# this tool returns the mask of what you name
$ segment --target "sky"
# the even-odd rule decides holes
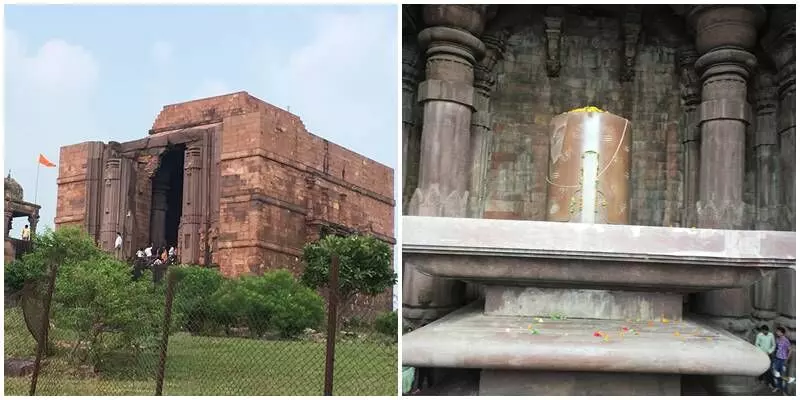
[[[36,191],[37,160],[40,153],[57,164],[60,146],[94,140],[123,142],[144,137],[164,105],[244,90],[269,103],[289,110],[300,117],[310,132],[357,152],[397,170],[398,94],[397,9],[396,5],[330,6],[73,6],[5,6],[4,36],[5,98],[4,173],[9,173],[24,187],[25,199],[42,205],[39,227],[52,227],[55,216],[58,168],[41,168]],[[18,236],[24,222],[17,218],[12,235]]]

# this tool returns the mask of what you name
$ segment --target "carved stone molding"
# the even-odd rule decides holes
[[[486,47],[486,53],[483,59],[475,67],[475,78],[474,85],[480,94],[487,96],[493,91],[496,80],[496,75],[495,68],[498,61],[502,59],[506,41],[510,35],[510,31],[506,29],[502,29],[485,33],[482,39]]]
[[[433,184],[426,190],[420,189],[416,189],[409,205],[409,215],[417,215],[447,217],[463,217],[467,212],[469,192],[452,192],[448,194],[441,193],[440,189],[438,184]]]
[[[546,47],[547,53],[546,66],[547,76],[551,78],[558,77],[561,68],[560,61],[560,56],[562,28],[565,12],[563,7],[557,6],[550,6],[547,10],[544,20],[545,25]]]
[[[628,82],[632,81],[635,74],[635,63],[640,35],[642,28],[642,15],[640,6],[627,6],[622,26],[622,30],[624,41],[624,47],[620,78],[621,82]]]
[[[677,60],[680,73],[680,93],[682,102],[685,110],[695,109],[701,101],[700,80],[696,70],[695,65],[699,56],[693,44],[686,44],[678,48]]]

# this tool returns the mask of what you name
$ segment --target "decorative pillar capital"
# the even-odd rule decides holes
[[[475,66],[475,77],[474,84],[478,94],[488,97],[493,89],[496,82],[496,75],[494,70],[497,62],[503,58],[503,50],[510,33],[507,29],[503,29],[485,33],[481,40],[486,44],[487,51],[485,56],[479,64]]]
[[[454,28],[468,32],[474,36],[479,37],[483,32],[487,18],[487,12],[491,6],[488,5],[423,5],[422,16],[425,25],[430,26],[436,26],[449,27]]]
[[[700,103],[701,98],[699,77],[696,70],[695,65],[699,57],[697,52],[692,44],[686,44],[678,48],[677,56],[678,66],[680,73],[680,93],[684,108],[688,111],[693,109]]]
[[[766,10],[761,5],[700,5],[692,7],[687,16],[687,21],[691,30],[695,32],[695,44],[699,53],[706,53],[714,49],[725,47],[734,47],[748,50],[754,48],[757,43],[758,30],[765,21],[766,17]]]

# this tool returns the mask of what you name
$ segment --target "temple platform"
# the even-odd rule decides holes
[[[757,377],[769,368],[769,358],[754,346],[697,315],[684,315],[685,294],[751,286],[770,271],[795,266],[795,232],[716,230],[450,218],[404,217],[403,260],[425,274],[481,284],[484,298],[403,336],[403,364],[416,367],[479,370],[478,395],[681,395],[683,376],[726,376]]]

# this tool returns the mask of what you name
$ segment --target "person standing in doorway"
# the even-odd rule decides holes
[[[783,377],[786,370],[787,362],[792,354],[791,343],[786,336],[785,328],[779,326],[776,330],[776,350],[772,368],[774,385],[773,392],[781,391],[786,395],[786,382]]]
[[[757,347],[769,356],[772,364],[773,355],[776,345],[774,336],[766,325],[761,325],[755,339],[755,346]],[[769,384],[772,380],[770,377],[770,369],[758,378],[765,383]]]
[[[22,240],[29,241],[31,238],[31,231],[29,227],[30,226],[26,224],[23,229],[22,232],[21,237],[22,235]]]

